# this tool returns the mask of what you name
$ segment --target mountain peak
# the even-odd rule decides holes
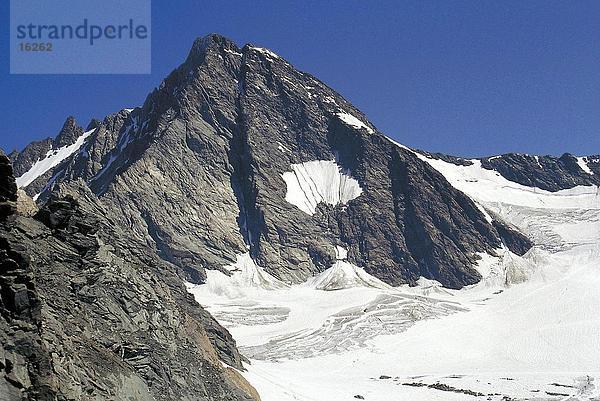
[[[208,52],[213,51],[229,51],[239,53],[240,51],[239,47],[231,40],[219,34],[213,33],[195,39],[193,43],[185,63],[192,62],[196,64],[202,62]]]
[[[70,145],[74,143],[83,133],[83,128],[79,126],[73,116],[69,116],[64,123],[62,128],[55,140],[54,146],[57,148]]]

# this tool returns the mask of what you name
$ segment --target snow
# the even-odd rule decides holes
[[[318,290],[331,291],[345,289],[355,287],[367,287],[385,289],[389,289],[390,286],[378,279],[370,275],[360,268],[346,261],[347,257],[347,250],[340,246],[335,246],[336,254],[336,260],[333,266],[307,281],[306,285]]]
[[[267,284],[247,285],[257,280],[241,280],[223,275],[219,286],[214,285],[215,274],[209,272],[208,284],[188,287],[196,299],[230,330],[242,352],[251,362],[243,374],[257,389],[264,401],[333,401],[352,400],[357,394],[371,401],[404,400],[426,401],[435,400],[587,400],[600,398],[600,290],[600,195],[595,187],[581,187],[553,193],[516,184],[474,162],[473,166],[460,166],[420,156],[493,215],[515,226],[535,240],[536,246],[521,258],[505,248],[496,250],[497,257],[483,253],[477,267],[483,278],[479,284],[460,290],[445,289],[434,281],[421,278],[416,287],[403,286],[396,288],[373,286],[373,278],[347,260],[347,250],[336,245],[336,259],[331,268],[302,284],[274,289]],[[463,391],[485,394],[476,397]],[[253,263],[246,259],[246,263],[254,271]]]
[[[287,190],[285,198],[286,201],[296,206],[307,214],[312,215],[316,212],[317,205],[322,202],[332,205],[345,204],[361,195],[362,189],[357,181],[352,177],[348,171],[344,171],[335,161],[316,160],[297,164],[291,164],[292,171],[283,173],[282,176],[287,186]]]
[[[236,262],[224,268],[229,272],[230,276],[222,272],[214,270],[207,270],[207,285],[213,293],[230,295],[228,292],[234,290],[237,295],[240,288],[247,290],[250,289],[274,289],[287,287],[287,285],[265,272],[262,268],[257,265],[247,252],[236,257]]]
[[[288,148],[281,143],[282,142],[277,141],[278,147],[278,148],[280,151],[285,153],[286,152],[291,152]]]
[[[363,286],[366,287],[380,288],[384,289],[389,287],[387,284],[368,274],[362,269],[345,261],[337,260],[332,267],[310,280],[307,284],[312,287],[318,290],[331,291]]]
[[[343,260],[347,259],[348,250],[343,247],[338,245],[335,246],[336,260]]]
[[[230,54],[240,57],[242,56],[242,53],[237,52],[233,50],[225,48],[224,51]]]
[[[369,133],[373,133],[373,130],[369,127],[366,124],[356,117],[350,114],[343,112],[338,112],[336,115],[345,123],[350,126],[357,129],[366,129]]]
[[[547,191],[537,188],[525,186],[508,180],[495,171],[482,168],[480,160],[471,160],[473,164],[469,166],[459,166],[440,160],[431,158],[415,153],[420,158],[444,175],[447,180],[455,187],[475,199],[484,203],[488,202],[495,203],[500,200],[504,200],[513,205],[544,208],[591,208],[596,209],[600,208],[600,199],[597,195],[597,188],[590,186],[578,186],[570,189],[553,192]]]
[[[588,161],[586,157],[577,157],[577,162],[580,168],[586,173],[592,175],[594,174],[592,170],[589,167],[587,163]]]
[[[73,144],[54,150],[52,149],[47,153],[44,159],[38,161],[25,173],[16,179],[17,185],[20,188],[25,188],[39,177],[58,165],[64,160],[68,158],[82,146],[87,138],[93,133],[95,129],[93,129],[83,133]]]
[[[261,53],[267,56],[272,58],[279,59],[280,57],[276,54],[268,49],[259,47],[252,47],[250,48]]]

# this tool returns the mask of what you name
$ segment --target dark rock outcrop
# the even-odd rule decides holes
[[[511,153],[482,159],[482,167],[496,171],[509,180],[524,185],[554,192],[559,190],[572,188],[579,185],[600,185],[600,174],[589,174],[579,166],[577,158],[569,154],[565,154],[560,157],[546,156],[537,156]],[[591,170],[598,169],[600,157],[591,156],[584,159]]]
[[[497,220],[493,220],[492,224],[496,229],[502,239],[503,243],[507,246],[510,251],[518,255],[522,256],[533,247],[533,242],[528,238],[515,229],[506,224]]]
[[[13,170],[9,159],[4,155],[0,155],[0,221],[6,220],[6,218],[14,213],[16,209],[17,193],[17,186],[13,174]]]
[[[256,393],[235,370],[222,367],[222,361],[241,370],[241,358],[229,333],[192,299],[175,273],[176,268],[148,251],[146,245],[130,238],[105,217],[106,213],[95,197],[83,187],[76,200],[69,194],[63,197],[53,196],[33,218],[10,214],[0,226],[0,392],[4,400],[59,400],[256,400]],[[3,199],[16,200],[16,191],[8,169],[2,169],[0,180]],[[8,165],[6,158],[0,157],[0,165]]]
[[[69,116],[66,120],[61,130],[56,138],[53,142],[53,148],[60,148],[71,145],[84,133],[83,129],[77,124],[73,116]]]

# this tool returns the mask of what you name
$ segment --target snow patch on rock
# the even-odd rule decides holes
[[[252,47],[250,48],[261,53],[267,56],[273,58],[278,59],[280,58],[277,54],[273,52],[268,49],[259,47]]]
[[[93,129],[83,133],[73,144],[56,149],[49,150],[44,159],[38,161],[25,173],[16,179],[17,185],[20,188],[25,188],[39,177],[58,165],[64,160],[68,158],[82,146],[87,138],[93,133],[95,129]]]
[[[292,171],[283,173],[282,176],[287,186],[287,190],[285,198],[286,201],[296,206],[307,214],[312,215],[316,212],[317,205],[322,202],[332,205],[345,204],[361,195],[362,189],[357,180],[352,177],[348,171],[344,171],[335,161],[316,160],[297,164],[291,164]]]
[[[366,124],[356,117],[350,114],[344,112],[340,112],[336,114],[338,118],[340,118],[343,122],[352,127],[358,129],[366,129],[369,133],[373,133],[373,130],[369,127]]]
[[[336,245],[335,248],[336,256],[336,260],[343,260],[347,259],[347,255],[348,253],[347,249],[344,248],[340,246]]]
[[[594,173],[589,167],[587,163],[588,161],[589,160],[585,157],[577,157],[577,162],[579,166],[584,172],[588,174],[593,175]]]

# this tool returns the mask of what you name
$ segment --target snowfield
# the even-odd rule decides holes
[[[286,201],[296,206],[307,214],[312,215],[316,212],[317,205],[322,202],[332,205],[345,204],[349,201],[358,197],[363,192],[357,180],[354,179],[348,171],[344,171],[335,161],[317,160],[291,165],[292,172],[285,172],[282,176],[287,186]]]
[[[476,163],[472,166],[459,166],[418,155],[445,176],[450,183],[470,196],[487,214],[504,219],[534,239],[536,246],[521,258],[506,249],[498,249],[498,256],[483,255],[478,267],[484,278],[479,284],[460,290],[447,290],[434,281],[421,279],[417,287],[391,288],[349,262],[343,248],[338,249],[338,257],[331,268],[301,285],[287,286],[270,276],[247,255],[240,255],[237,263],[229,267],[231,278],[220,272],[209,272],[207,285],[189,286],[189,291],[232,333],[242,351],[251,361],[243,375],[256,387],[264,401],[336,401],[362,399],[376,401],[405,400],[600,400],[600,193],[596,187],[581,187],[553,193],[516,184]]]

